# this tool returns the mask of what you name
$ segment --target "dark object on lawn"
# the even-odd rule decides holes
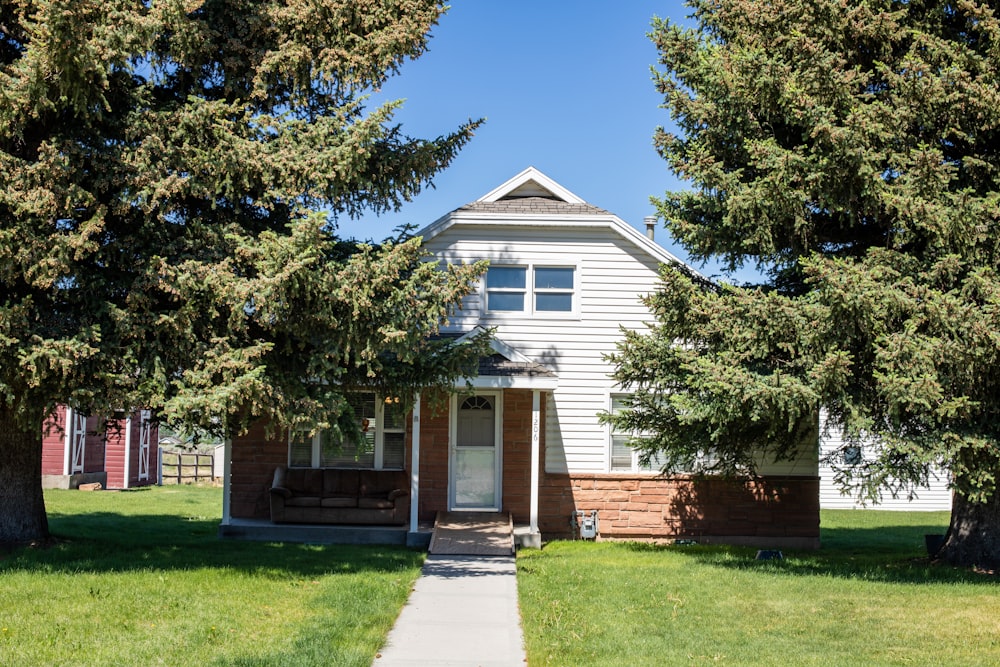
[[[783,553],[779,550],[758,550],[756,556],[755,560],[783,560]]]
[[[928,555],[931,559],[935,558],[943,546],[945,541],[945,534],[925,534],[925,544]]]

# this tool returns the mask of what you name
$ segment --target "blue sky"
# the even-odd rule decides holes
[[[396,118],[408,135],[427,138],[447,133],[469,118],[486,117],[486,123],[447,169],[435,179],[436,189],[427,189],[398,213],[340,222],[345,235],[379,240],[390,234],[393,228],[408,222],[422,227],[454,209],[478,198],[531,165],[590,203],[610,211],[642,231],[643,217],[655,213],[649,197],[683,187],[653,148],[652,135],[658,125],[670,126],[670,118],[652,82],[651,69],[658,55],[648,36],[653,15],[683,21],[689,11],[680,2],[639,0],[555,2],[550,0],[455,0],[432,33],[429,52],[403,66],[399,75],[388,81],[381,94],[384,99],[406,99]],[[656,241],[681,258],[689,259],[661,225],[656,229]]]

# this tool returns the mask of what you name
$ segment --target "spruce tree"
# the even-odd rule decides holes
[[[369,244],[352,242],[339,231],[363,211],[391,211],[420,191],[471,137],[478,121],[431,140],[411,139],[392,118],[398,102],[369,108],[368,97],[409,58],[420,56],[444,6],[430,0],[10,0],[0,6],[0,542],[19,543],[48,537],[40,477],[41,422],[58,402],[97,416],[135,407],[152,407],[160,417],[231,434],[262,418],[276,428],[333,423],[344,415],[343,387],[374,384],[403,397],[424,386],[447,385],[465,372],[477,346],[454,348],[432,337],[447,310],[469,289],[481,266],[441,268],[426,261],[418,239]]]
[[[952,475],[955,505],[942,557],[955,564],[1000,568],[1000,254],[1000,26],[991,3],[968,0],[774,0],[694,0],[691,28],[655,19],[651,35],[661,56],[655,79],[678,130],[658,130],[655,143],[672,170],[691,186],[656,200],[672,235],[696,258],[719,260],[730,269],[749,265],[762,271],[760,284],[713,286],[666,267],[659,291],[648,298],[658,323],[646,334],[629,334],[614,359],[618,381],[636,390],[633,406],[618,419],[622,428],[652,429],[656,435],[636,442],[648,454],[660,452],[672,467],[706,461],[725,473],[754,473],[757,451],[777,460],[791,456],[806,424],[823,408],[830,428],[845,429],[849,443],[873,443],[876,459],[861,467],[841,466],[840,482],[875,499],[897,480],[906,489],[925,481],[931,466],[943,465]]]

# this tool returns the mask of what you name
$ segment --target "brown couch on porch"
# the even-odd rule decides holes
[[[361,524],[405,524],[409,517],[408,474],[402,470],[364,470],[327,468],[319,469],[278,467],[275,472],[270,494],[271,520],[276,523]]]

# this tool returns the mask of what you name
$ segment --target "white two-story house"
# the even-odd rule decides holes
[[[596,514],[601,538],[656,539],[678,538],[779,547],[814,547],[819,540],[818,457],[815,445],[805,446],[799,460],[765,468],[765,476],[752,480],[664,476],[656,469],[644,469],[627,445],[628,434],[617,433],[599,420],[599,413],[615,410],[624,394],[611,377],[607,357],[622,338],[622,328],[642,331],[654,319],[640,297],[657,290],[659,266],[681,261],[615,215],[590,204],[531,167],[475,201],[452,211],[419,232],[432,255],[444,263],[490,261],[486,275],[441,332],[458,338],[482,326],[494,331],[494,355],[481,361],[478,376],[457,384],[445,410],[421,411],[420,402],[410,414],[395,416],[372,394],[373,456],[354,465],[406,471],[409,506],[404,528],[414,535],[440,512],[504,512],[523,528],[528,543],[574,535],[580,515]],[[298,458],[293,440],[269,441],[253,433],[232,447],[232,468],[224,523],[267,518],[266,489],[275,466],[337,467],[346,461]]]

